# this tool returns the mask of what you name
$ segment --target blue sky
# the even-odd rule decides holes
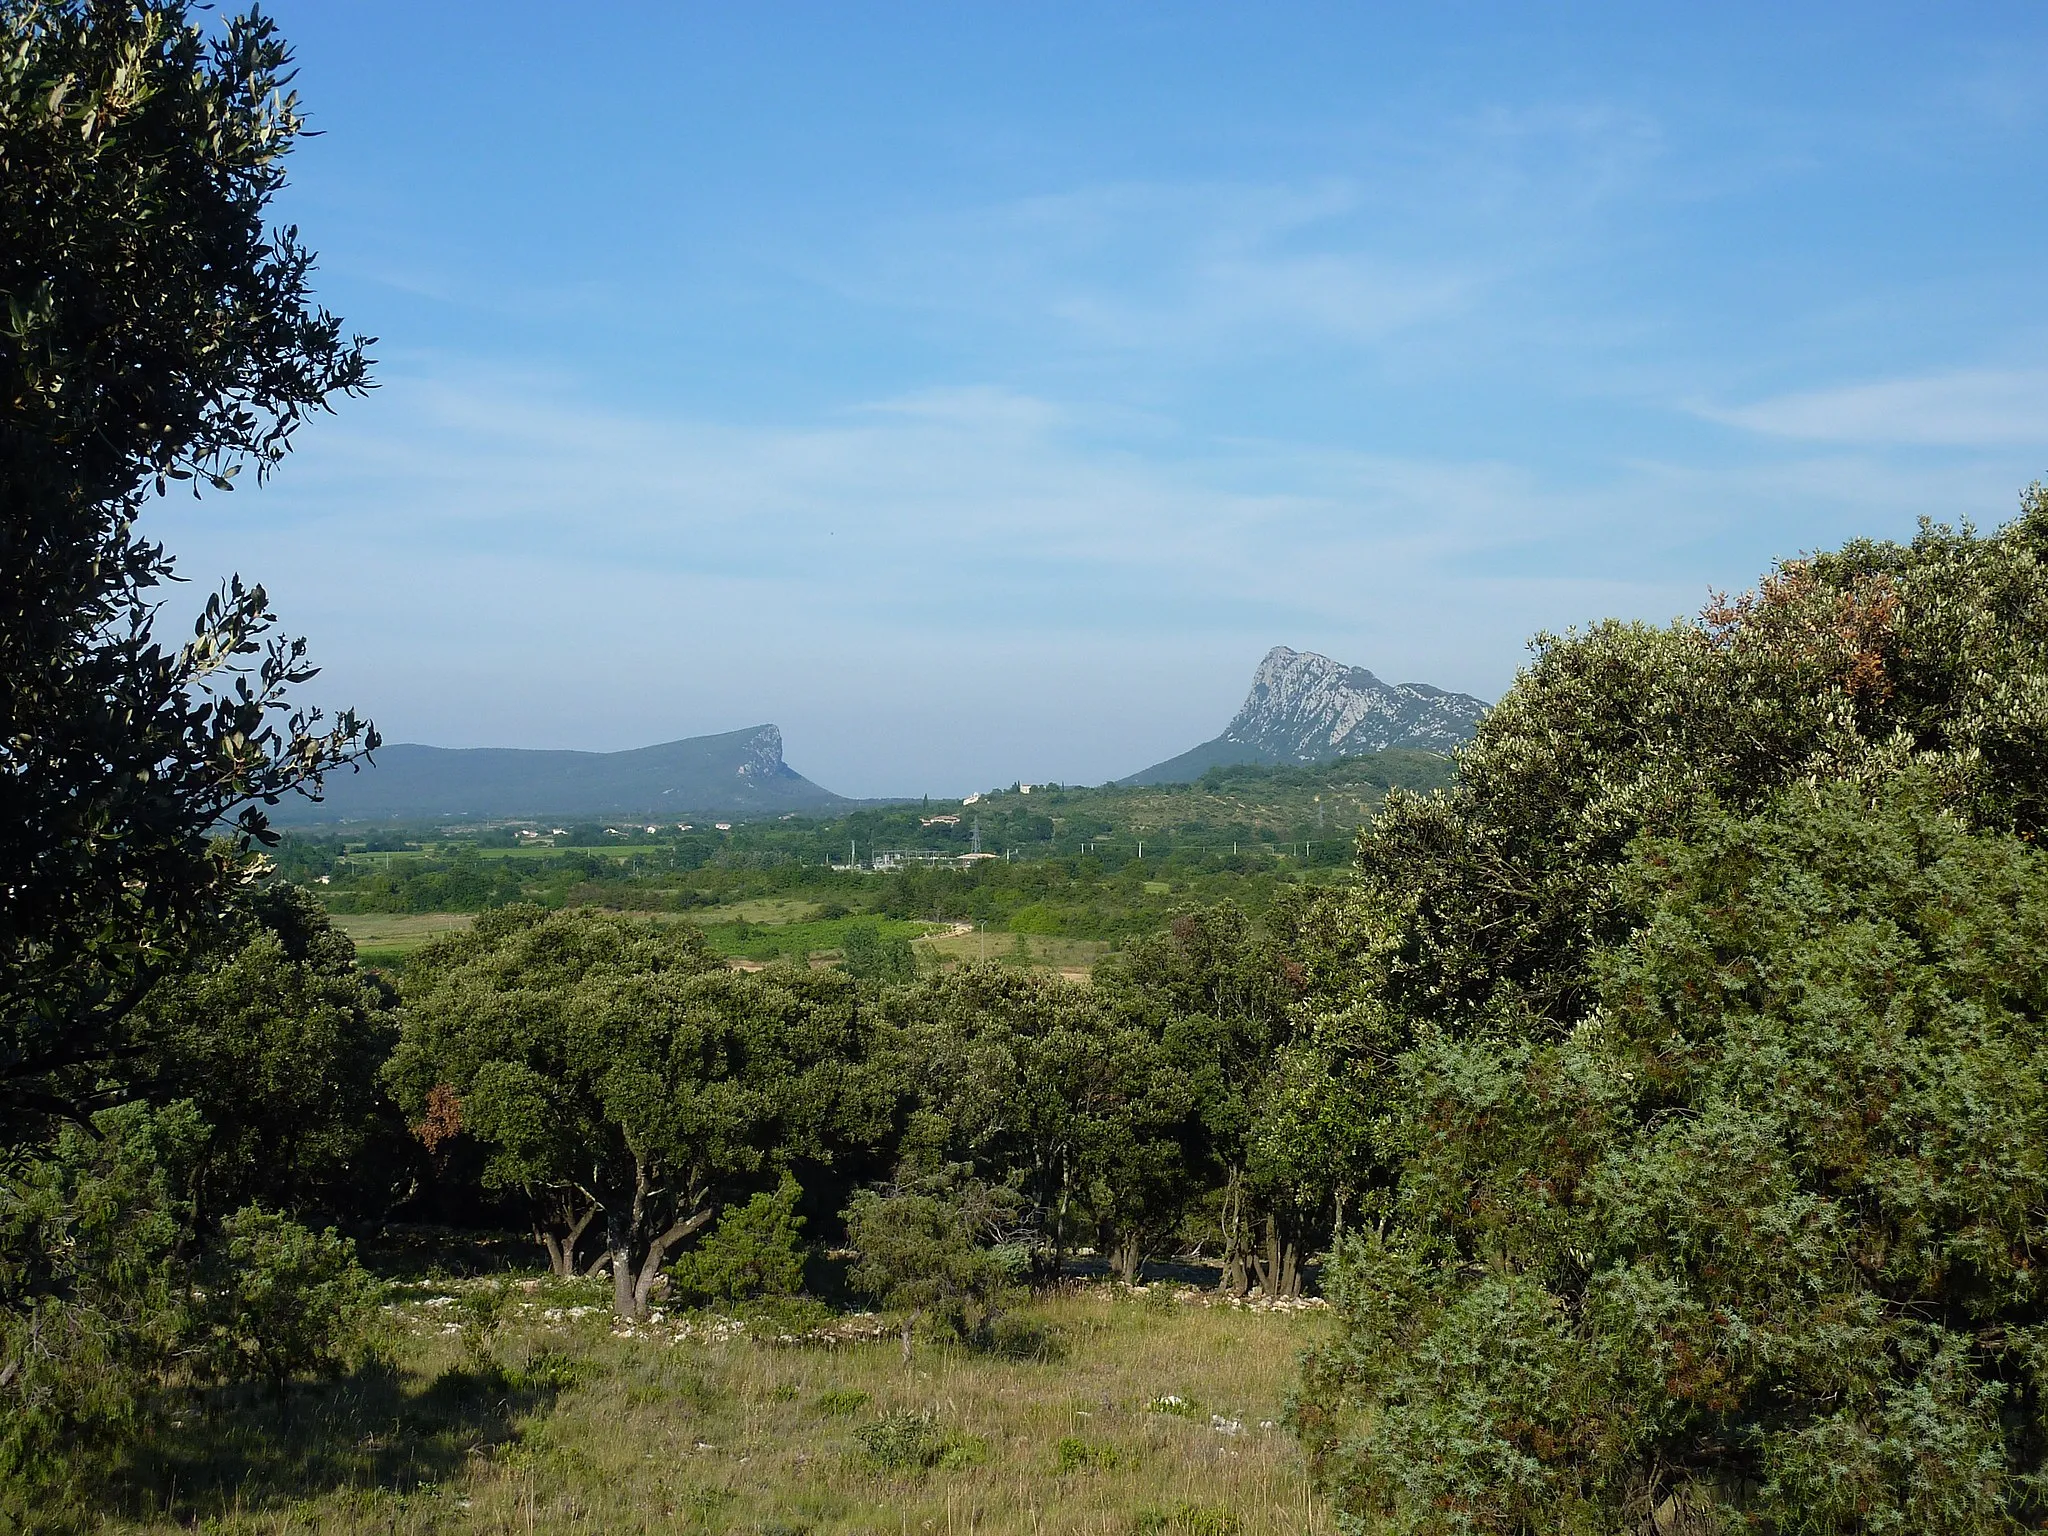
[[[327,668],[313,694],[369,711],[395,741],[614,748],[777,721],[793,766],[844,794],[955,793],[1023,777],[1097,782],[1180,751],[1222,727],[1265,649],[1279,643],[1493,698],[1511,682],[1528,634],[1611,615],[1667,620],[1788,555],[1860,534],[1908,537],[1920,515],[1996,524],[2047,465],[2048,13],[2036,6],[562,5],[279,2],[315,126],[280,210],[321,254],[320,296],[377,344],[379,391],[310,426],[271,485],[156,513],[191,577],[256,576]]]

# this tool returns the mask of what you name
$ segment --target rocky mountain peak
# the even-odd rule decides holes
[[[769,724],[757,728],[737,743],[741,759],[735,769],[736,775],[760,778],[795,777],[794,770],[788,769],[783,756],[783,738],[778,726]]]
[[[1258,748],[1274,761],[1311,762],[1397,747],[1446,750],[1469,738],[1485,705],[1482,700],[1422,683],[1387,684],[1363,667],[1348,666],[1321,654],[1274,647],[1258,665],[1246,702],[1223,732],[1223,740]]]
[[[1191,782],[1209,767],[1236,763],[1307,764],[1396,747],[1446,752],[1470,738],[1487,705],[1480,699],[1425,683],[1387,684],[1365,668],[1346,665],[1324,655],[1276,646],[1258,663],[1246,701],[1219,737],[1131,777],[1126,783]]]

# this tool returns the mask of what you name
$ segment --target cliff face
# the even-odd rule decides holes
[[[537,817],[619,817],[658,820],[800,810],[826,810],[847,802],[802,777],[785,763],[780,729],[773,724],[613,753],[511,749],[451,749],[401,743],[379,749],[373,768],[330,776],[323,803],[285,802],[275,814],[285,823]]]
[[[1446,750],[1469,738],[1486,704],[1476,698],[1417,683],[1386,684],[1365,668],[1345,666],[1325,656],[1276,647],[1260,663],[1245,702],[1220,739],[1273,753],[1273,760],[1309,762],[1398,747]]]
[[[1386,684],[1365,668],[1348,666],[1321,655],[1276,646],[1259,664],[1244,704],[1219,737],[1128,778],[1131,783],[1189,782],[1211,766],[1241,763],[1304,764],[1394,748],[1446,752],[1470,737],[1487,704],[1476,698],[1421,683]]]

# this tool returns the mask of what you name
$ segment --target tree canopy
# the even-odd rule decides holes
[[[558,1273],[575,1273],[584,1232],[600,1221],[620,1314],[640,1316],[666,1258],[733,1199],[765,1186],[801,1160],[829,1165],[842,1148],[885,1139],[896,1108],[890,1071],[869,1059],[873,1026],[850,979],[822,972],[731,972],[688,925],[635,922],[608,914],[511,908],[484,915],[469,933],[437,942],[406,973],[403,1031],[387,1073],[400,1099],[428,1137],[468,1133],[487,1147],[486,1181],[527,1197],[536,1233]]]
[[[1321,1020],[1359,1025],[1373,1045],[1323,1064],[1369,1086],[1370,1135],[1349,1154],[1379,1183],[1380,1219],[1343,1244],[1336,1291],[1342,1332],[1312,1363],[1300,1417],[1345,1509],[1398,1531],[1997,1531],[2037,1524],[2048,1439],[2036,1338],[2046,1323],[2031,1256],[2044,1236],[2048,976],[2039,949],[2048,874],[2035,842],[2043,809],[2047,499],[2032,491],[2020,521],[1989,536],[1928,526],[1910,546],[1863,544],[1785,564],[1757,591],[1664,632],[1616,625],[1540,644],[1536,662],[1488,720],[1448,795],[1399,802],[1361,839],[1365,881],[1310,918],[1323,946],[1307,952]]]
[[[225,490],[252,464],[259,478],[281,459],[306,415],[368,384],[364,343],[310,301],[311,258],[292,231],[267,228],[265,215],[305,121],[290,90],[290,57],[270,20],[252,15],[204,29],[181,0],[132,5],[88,0],[17,0],[0,9],[0,496],[0,889],[0,1120],[10,1136],[33,1130],[23,1111],[77,1113],[124,1042],[123,1028],[137,1000],[204,937],[231,897],[246,844],[269,837],[262,808],[368,744],[375,733],[348,713],[328,725],[289,698],[312,674],[302,642],[276,636],[265,592],[234,577],[206,603],[188,642],[168,647],[155,635],[155,593],[174,573],[169,553],[137,530],[144,503],[174,484]]]

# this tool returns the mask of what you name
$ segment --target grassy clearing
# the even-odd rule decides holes
[[[474,914],[437,912],[412,914],[346,914],[332,916],[333,925],[355,941],[359,963],[366,965],[394,965],[434,937],[468,929],[474,921]]]
[[[933,926],[928,923],[869,917],[847,917],[835,919],[769,923],[737,921],[705,923],[702,929],[714,952],[731,957],[763,962],[784,958],[801,961],[813,955],[835,954],[841,949],[847,929],[857,924],[878,928],[884,938],[917,940]]]
[[[917,948],[945,969],[982,960],[1056,970],[1072,979],[1086,980],[1094,963],[1112,948],[1107,942],[1045,935],[998,932],[955,932],[950,926],[918,941]]]
[[[1009,1361],[921,1343],[908,1369],[882,1320],[841,1319],[836,1343],[776,1342],[774,1325],[689,1316],[616,1331],[595,1292],[527,1281],[494,1337],[464,1336],[462,1289],[494,1282],[431,1283],[401,1291],[393,1369],[335,1385],[301,1385],[283,1406],[252,1393],[210,1402],[156,1444],[107,1491],[126,1508],[99,1521],[107,1531],[346,1532],[702,1531],[818,1536],[882,1532],[1099,1533],[1103,1536],[1261,1536],[1331,1530],[1310,1495],[1298,1446],[1279,1421],[1298,1352],[1323,1325],[1317,1313],[1261,1313],[1192,1301],[1159,1285],[1141,1294],[1099,1285],[1048,1298],[1029,1309],[1058,1342],[1061,1359]]]
[[[736,922],[755,924],[783,924],[810,921],[820,912],[820,903],[793,897],[765,897],[692,909],[682,915],[685,920],[707,926]]]

